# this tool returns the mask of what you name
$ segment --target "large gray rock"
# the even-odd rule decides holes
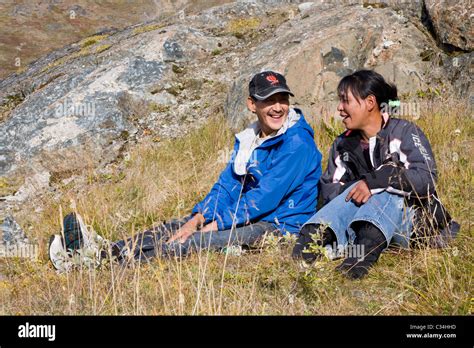
[[[457,50],[472,51],[474,48],[474,29],[473,25],[474,13],[474,2],[470,0],[448,1],[450,0],[424,0],[428,25],[432,25],[436,37],[443,46],[444,44],[448,50]]]
[[[187,127],[164,127],[166,122],[157,120],[166,116],[175,125],[186,120],[177,115],[190,115],[194,104],[177,105],[176,96],[167,92],[165,87],[172,88],[174,75],[173,66],[188,64],[210,56],[210,52],[217,46],[217,38],[205,36],[197,30],[181,25],[175,25],[163,30],[156,30],[137,36],[118,38],[114,35],[100,43],[97,49],[111,45],[108,50],[98,54],[84,56],[59,64],[53,59],[40,63],[45,71],[23,78],[22,85],[30,83],[34,92],[27,95],[25,100],[12,111],[0,126],[0,173],[6,173],[19,169],[25,163],[38,169],[44,167],[53,172],[79,168],[88,162],[107,162],[116,157],[125,142],[142,128],[154,129],[157,135],[180,136]],[[5,81],[3,94],[8,95],[17,85]],[[134,104],[140,103],[141,110],[133,110]],[[70,55],[82,52],[79,48]]]
[[[404,16],[399,8],[404,3],[398,3],[398,11],[387,5],[380,6],[380,2],[361,5],[356,0],[352,5],[342,6],[337,4],[315,3],[278,28],[273,37],[252,48],[243,60],[247,63],[242,68],[242,75],[233,85],[226,102],[226,111],[237,129],[250,120],[241,117],[246,114],[242,101],[246,96],[246,82],[252,74],[264,69],[272,69],[285,73],[289,84],[296,96],[293,100],[306,111],[309,117],[319,118],[321,114],[331,110],[336,114],[336,88],[340,79],[347,74],[362,68],[374,69],[398,87],[400,95],[408,95],[444,84],[444,90],[449,89],[459,96],[471,95],[472,88],[467,70],[472,59],[472,53],[460,56],[454,60],[438,47],[421,24],[420,19],[413,17],[413,4],[407,4],[411,15]]]
[[[0,82],[0,100],[4,100],[0,115],[0,175],[12,178],[24,177],[25,184],[12,196],[7,197],[7,201],[23,201],[37,188],[38,193],[47,187],[42,179],[40,185],[32,184],[38,177],[55,179],[81,173],[84,168],[92,168],[110,163],[122,155],[128,145],[150,136],[154,140],[182,136],[222,109],[222,102],[235,73],[229,65],[229,55],[237,54],[249,44],[246,38],[238,39],[237,35],[255,34],[260,21],[253,21],[250,30],[242,18],[272,17],[272,6],[254,3],[238,3],[214,8],[194,16],[186,16],[182,13],[170,19],[146,23],[118,31],[106,32],[51,53],[32,64],[26,72],[18,76],[14,75]],[[11,104],[11,110],[4,111]]]

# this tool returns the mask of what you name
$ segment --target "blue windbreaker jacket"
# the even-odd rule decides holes
[[[297,233],[301,227],[316,211],[318,192],[318,184],[321,174],[321,155],[313,139],[314,133],[299,109],[294,109],[300,116],[299,120],[285,132],[266,141],[256,148],[247,164],[247,175],[237,175],[234,170],[234,155],[207,196],[193,208],[192,215],[199,213],[204,215],[207,223],[217,221],[219,231],[260,221],[266,221],[271,223],[283,233]],[[240,140],[236,137],[234,148],[234,154],[238,153]]]

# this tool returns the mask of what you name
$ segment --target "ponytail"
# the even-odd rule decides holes
[[[397,91],[397,87],[393,84],[386,82],[382,75],[372,70],[360,70],[344,77],[339,83],[337,90],[339,98],[346,100],[349,89],[356,99],[364,99],[371,95],[373,95],[376,99],[377,105],[382,112],[388,112],[388,110],[398,110],[399,104]]]

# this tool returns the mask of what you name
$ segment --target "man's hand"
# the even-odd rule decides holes
[[[369,188],[367,184],[364,180],[360,180],[351,190],[348,195],[347,195],[345,200],[347,202],[352,199],[357,205],[360,205],[366,203],[369,199],[371,195],[370,189]]]
[[[218,226],[216,221],[212,221],[214,222],[209,223],[203,227],[200,231],[201,232],[207,232],[216,231],[218,230]]]
[[[203,215],[199,213],[195,215],[178,230],[166,243],[170,243],[176,240],[177,240],[181,243],[184,243],[192,234],[198,230],[198,227],[202,226],[205,221],[205,219]]]

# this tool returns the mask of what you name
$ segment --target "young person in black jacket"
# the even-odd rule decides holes
[[[321,252],[306,247],[315,240],[321,246],[334,253],[336,248],[347,256],[338,269],[351,278],[362,278],[379,258],[381,252],[392,242],[404,247],[409,246],[413,231],[429,223],[432,229],[442,230],[444,238],[432,239],[442,245],[448,238],[459,230],[459,225],[450,218],[436,196],[435,185],[437,177],[436,163],[428,139],[416,125],[408,121],[390,117],[386,110],[399,106],[396,87],[386,82],[380,74],[369,70],[361,70],[343,78],[338,85],[339,104],[338,110],[347,131],[337,137],[331,148],[327,169],[320,180],[322,198],[325,205],[302,227],[292,256],[312,261],[321,256]],[[429,216],[429,221],[415,222],[420,216]]]

